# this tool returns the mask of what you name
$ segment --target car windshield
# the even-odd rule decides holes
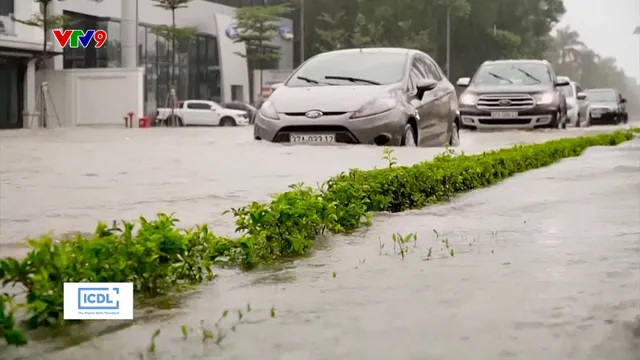
[[[574,97],[574,93],[573,88],[571,85],[567,85],[559,88],[562,93],[568,98],[572,98]]]
[[[320,55],[311,59],[300,67],[284,85],[291,87],[300,87],[324,85],[381,85],[397,83],[403,80],[408,55],[404,53],[359,51],[349,51],[347,52],[335,52]]]
[[[546,65],[542,64],[522,63],[496,63],[481,66],[471,82],[476,85],[524,85],[547,84],[552,82],[551,76]]]
[[[608,90],[597,90],[593,91],[587,91],[586,93],[589,100],[593,102],[616,102],[617,100],[616,94],[614,91]]]

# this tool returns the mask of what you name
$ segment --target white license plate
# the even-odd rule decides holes
[[[492,118],[501,119],[510,119],[517,118],[518,116],[518,112],[492,112],[491,115]]]
[[[290,142],[293,143],[336,143],[335,134],[290,134]]]
[[[592,113],[591,116],[593,118],[600,118],[601,116],[601,114],[599,113]]]

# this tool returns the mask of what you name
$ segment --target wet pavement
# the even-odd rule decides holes
[[[567,159],[556,165],[517,176],[491,188],[472,192],[445,204],[396,215],[377,215],[372,227],[354,236],[325,239],[312,255],[279,269],[250,273],[223,271],[217,282],[203,287],[165,317],[154,316],[131,327],[58,352],[48,351],[38,342],[7,358],[29,354],[35,359],[135,359],[147,345],[155,328],[163,330],[156,342],[156,359],[397,359],[559,359],[593,359],[638,360],[640,352],[640,272],[640,139],[612,148],[593,148],[580,158]],[[232,129],[223,133],[187,129],[178,138],[173,130],[153,132],[129,131],[46,133],[26,139],[10,139],[0,132],[2,184],[1,226],[3,242],[52,228],[61,231],[90,229],[98,218],[129,218],[158,211],[175,212],[188,223],[215,222],[215,229],[232,230],[231,221],[218,215],[226,208],[265,198],[267,194],[285,189],[288,183],[319,181],[348,168],[381,165],[381,149],[365,147],[293,147],[237,140],[246,129]],[[562,132],[464,133],[460,150],[471,152],[604,130],[603,128]],[[243,308],[249,302],[253,310],[242,324],[219,345],[202,342],[201,324],[209,330],[225,308]],[[438,153],[443,149],[397,149],[396,154],[402,164],[422,161]],[[404,259],[394,252],[391,235],[417,233],[418,239]],[[195,332],[183,340],[180,326],[193,326]],[[232,325],[227,318],[221,326],[228,330]],[[268,312],[274,306],[275,318]]]
[[[218,232],[229,234],[234,229],[230,215],[222,216],[222,212],[233,206],[243,206],[253,201],[268,200],[270,194],[286,190],[288,185],[301,181],[313,185],[350,168],[370,168],[384,165],[381,148],[370,146],[291,146],[253,141],[251,127],[242,128],[62,129],[38,131],[0,131],[0,254],[13,250],[16,243],[28,236],[36,236],[46,232],[65,233],[73,231],[93,231],[98,220],[134,219],[141,215],[153,216],[158,212],[176,213],[185,226],[210,222]],[[593,127],[588,129],[570,129],[566,131],[536,132],[515,131],[495,133],[462,132],[460,151],[472,153],[519,144],[546,141],[550,139],[603,131],[612,131],[613,127]],[[400,164],[411,164],[429,159],[442,152],[443,148],[396,148],[395,154]]]

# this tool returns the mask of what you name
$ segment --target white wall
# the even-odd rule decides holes
[[[0,47],[8,47],[33,50],[40,50],[42,47],[43,37],[43,33],[42,29],[21,24],[11,20],[11,16],[4,16],[0,18],[5,26],[5,33],[0,33]],[[26,20],[30,19],[33,14],[39,12],[39,5],[35,1],[29,0],[14,0],[15,12],[14,17],[18,19],[22,19]]]
[[[134,127],[138,124],[137,120],[143,113],[144,100],[143,91],[144,73],[143,69],[136,69],[105,68],[101,69],[74,69],[47,71],[46,75],[52,107],[48,102],[49,109],[48,122],[51,127],[58,127],[57,120],[52,112],[54,107],[62,127],[87,126],[124,126],[123,117],[129,112],[134,112]],[[40,71],[36,76],[39,85],[43,75]]]

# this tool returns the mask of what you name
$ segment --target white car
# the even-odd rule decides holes
[[[179,103],[178,107],[173,109],[169,108],[161,108],[157,109],[156,118],[156,124],[163,125],[186,126],[241,126],[249,124],[249,114],[245,111],[225,108],[213,101],[201,100],[187,100]]]
[[[580,85],[576,82],[571,80],[567,77],[563,76],[558,76],[558,79],[563,81],[569,82],[569,85],[562,86],[558,89],[565,95],[567,106],[567,116],[569,123],[577,127],[586,126],[590,126],[589,115],[589,103],[586,95],[583,91]]]

